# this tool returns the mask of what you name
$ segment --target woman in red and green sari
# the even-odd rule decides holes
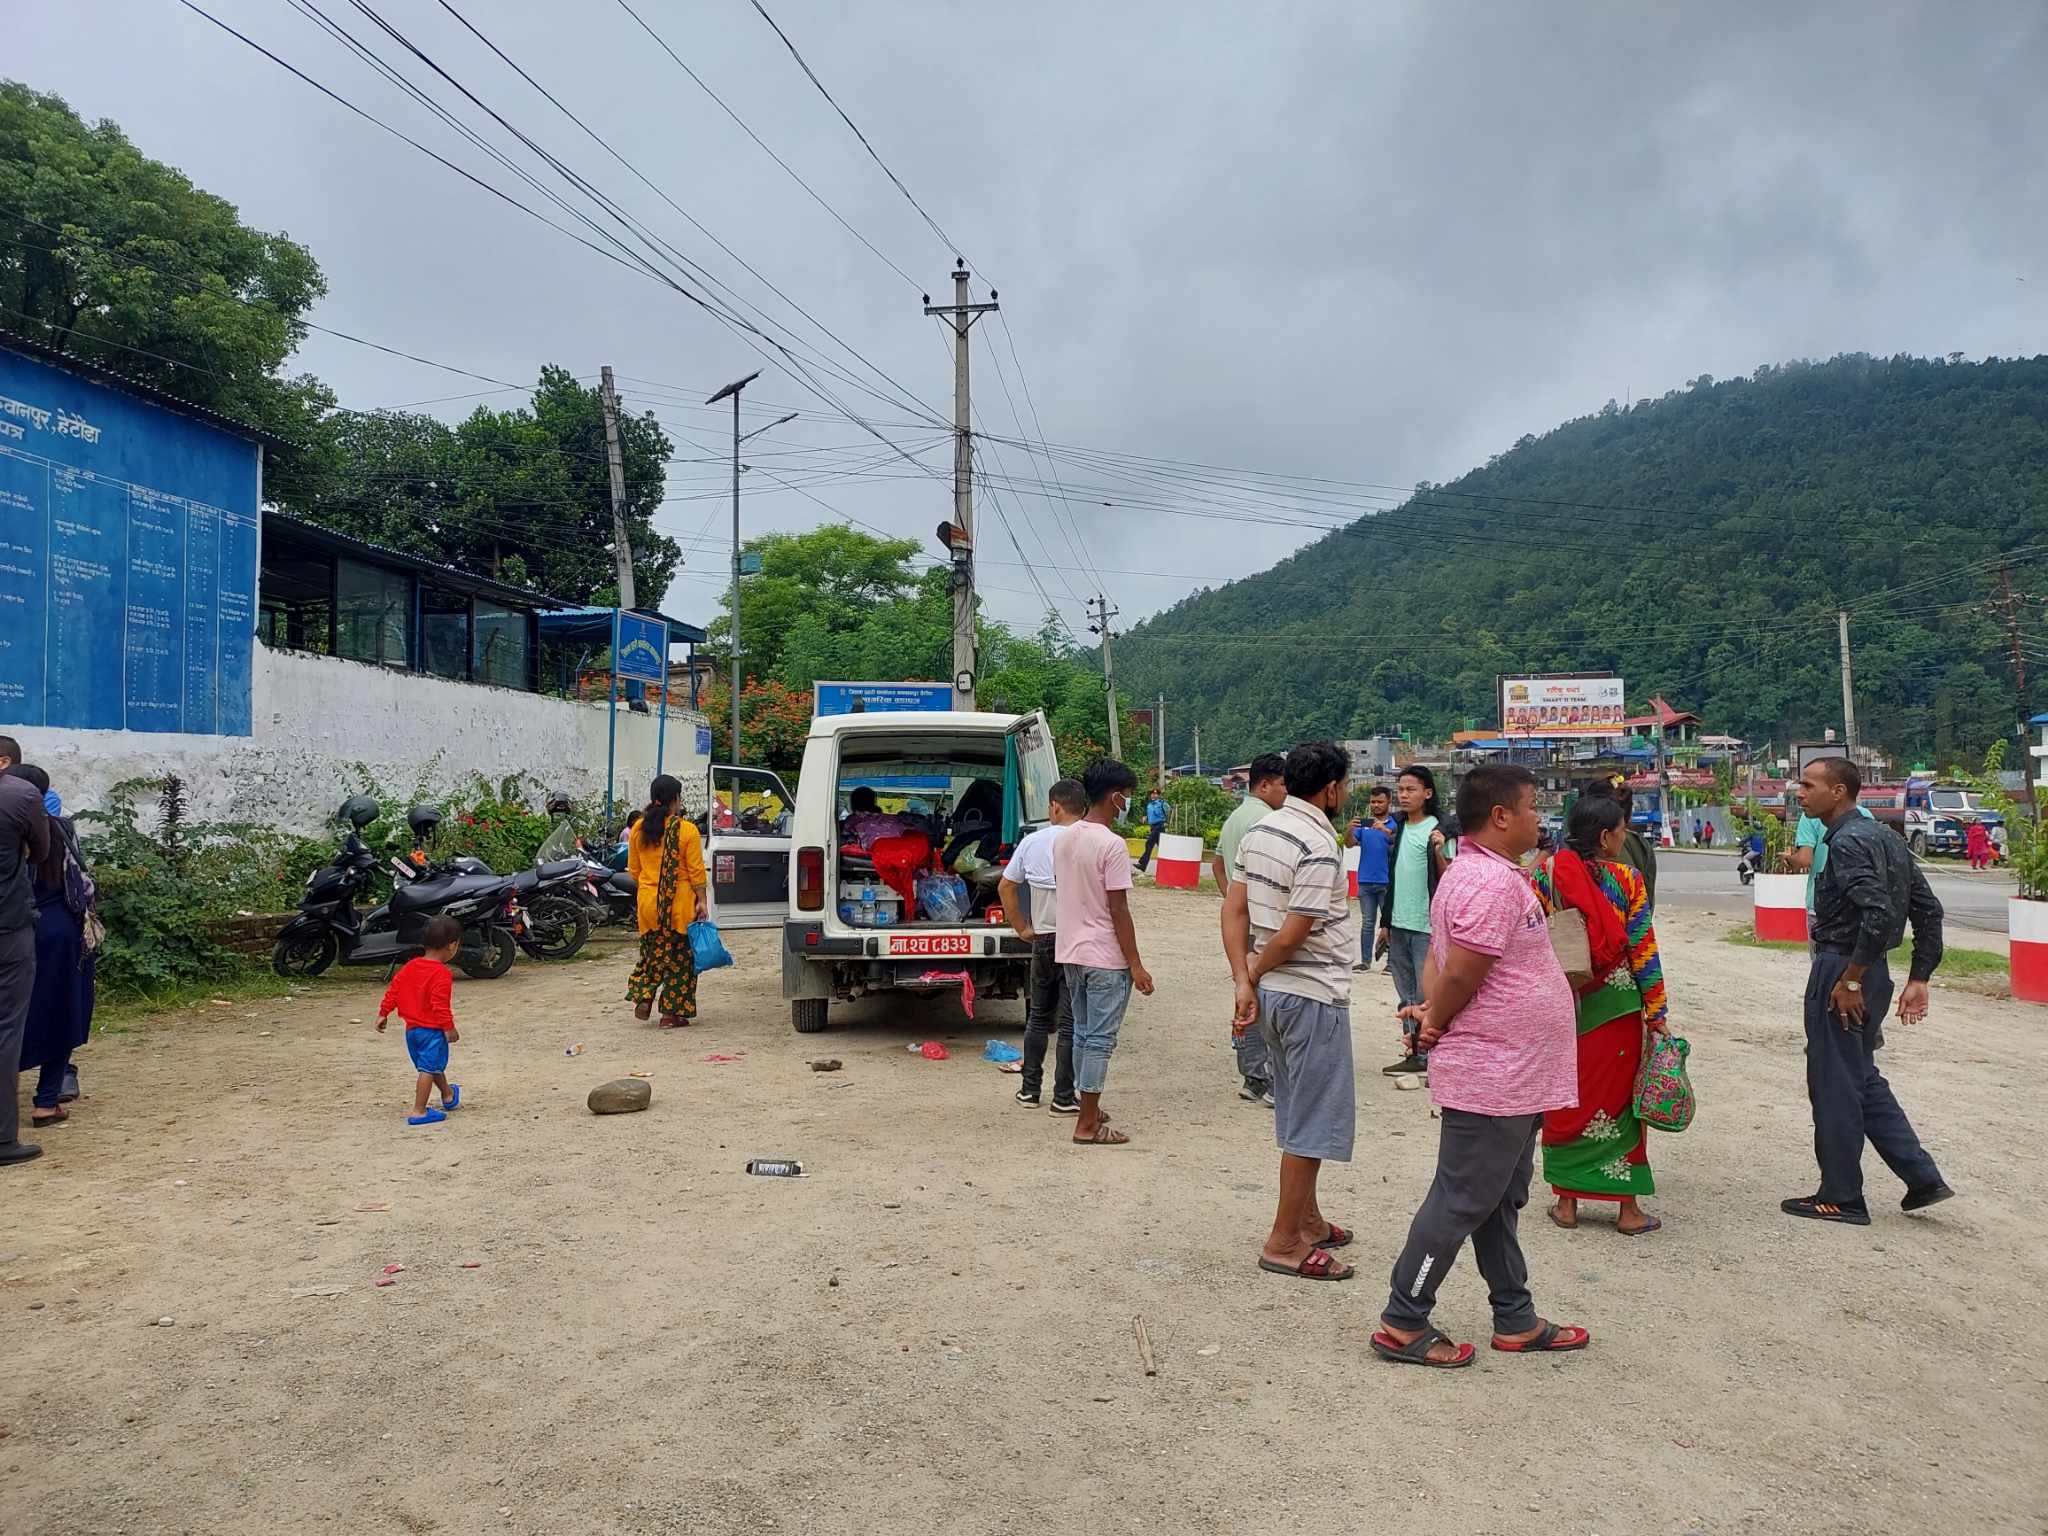
[[[1545,1114],[1542,1135],[1544,1176],[1559,1197],[1548,1213],[1558,1227],[1576,1228],[1580,1200],[1611,1201],[1618,1205],[1617,1229],[1626,1236],[1656,1231],[1662,1223],[1640,1209],[1639,1198],[1655,1191],[1642,1125],[1635,1112],[1635,1089],[1648,1033],[1661,1035],[1668,1029],[1666,1000],[1648,893],[1641,875],[1619,860],[1628,825],[1624,809],[1612,798],[1581,796],[1569,816],[1564,846],[1537,869],[1536,884],[1547,911],[1577,910],[1585,918],[1593,978],[1577,987],[1578,1106]]]

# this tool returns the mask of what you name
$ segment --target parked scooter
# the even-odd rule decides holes
[[[569,959],[582,950],[599,913],[590,906],[583,859],[573,851],[566,857],[556,856],[554,834],[538,851],[534,867],[508,875],[518,907],[513,936],[520,949],[535,959]],[[432,806],[416,806],[407,818],[414,835],[414,864],[424,870],[477,877],[494,874],[487,862],[473,856],[456,856],[438,864],[429,862],[428,849],[440,825],[441,813]]]
[[[455,962],[467,975],[486,980],[504,975],[517,955],[512,925],[519,920],[519,908],[510,879],[438,871],[400,880],[388,905],[364,913],[355,900],[367,889],[378,863],[359,835],[380,813],[375,799],[358,795],[344,803],[338,817],[349,829],[335,858],[309,875],[297,916],[280,933],[273,949],[273,969],[281,976],[318,976],[334,965],[393,966],[424,953],[423,935],[428,919],[445,914],[463,923],[463,937]]]

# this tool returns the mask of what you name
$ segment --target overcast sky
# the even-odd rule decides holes
[[[2047,8],[2039,4],[1468,4],[898,3],[763,0],[824,82],[999,299],[1047,440],[1077,448],[1391,486],[1451,478],[1517,439],[1621,397],[1835,351],[2026,355],[2048,350]],[[529,382],[542,363],[616,368],[628,401],[673,423],[679,455],[717,454],[726,417],[682,403],[763,365],[760,402],[817,412],[749,446],[748,529],[808,527],[831,514],[764,476],[879,459],[884,447],[683,297],[544,228],[322,96],[171,0],[30,1],[13,20],[1,72],[60,95],[314,252],[331,283],[318,322],[499,380]],[[466,86],[767,315],[776,335],[950,419],[951,364],[919,291],[950,296],[951,251],[886,179],[747,0],[632,0],[634,7],[752,130],[914,283],[858,243],[609,0],[450,0],[687,213],[859,354],[859,362],[751,277],[429,0],[373,0],[377,10]],[[1265,567],[1316,532],[1099,504],[1134,489],[1069,460],[1059,468],[1087,554],[1128,624],[1195,588]],[[354,102],[529,201],[536,198],[282,0],[219,0],[207,8]],[[827,379],[830,390],[940,474],[816,482],[813,494],[856,519],[925,541],[950,507],[950,448],[907,410]],[[663,527],[693,545],[667,611],[709,619],[730,526],[714,463],[675,464]],[[317,335],[300,358],[354,407],[409,404],[488,386]],[[1096,578],[1078,568],[1053,503],[1015,487],[998,502],[1074,629]],[[997,614],[1029,625],[1041,604],[983,497],[982,580]],[[1001,328],[977,335],[974,396],[987,432],[1018,435],[987,340],[1028,427],[1032,416]],[[393,60],[404,56],[345,0],[319,7]],[[1047,466],[1010,447],[1000,456],[1014,481],[1042,481]],[[477,119],[451,88],[408,59],[413,76]]]

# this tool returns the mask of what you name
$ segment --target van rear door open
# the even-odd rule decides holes
[[[777,775],[767,770],[713,764],[709,805],[710,828],[706,851],[713,919],[722,928],[735,929],[779,926],[788,913],[788,873],[794,800]]]

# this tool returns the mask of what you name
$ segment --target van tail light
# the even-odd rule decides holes
[[[796,862],[796,904],[800,911],[821,911],[824,901],[824,848],[815,846],[798,848]]]

